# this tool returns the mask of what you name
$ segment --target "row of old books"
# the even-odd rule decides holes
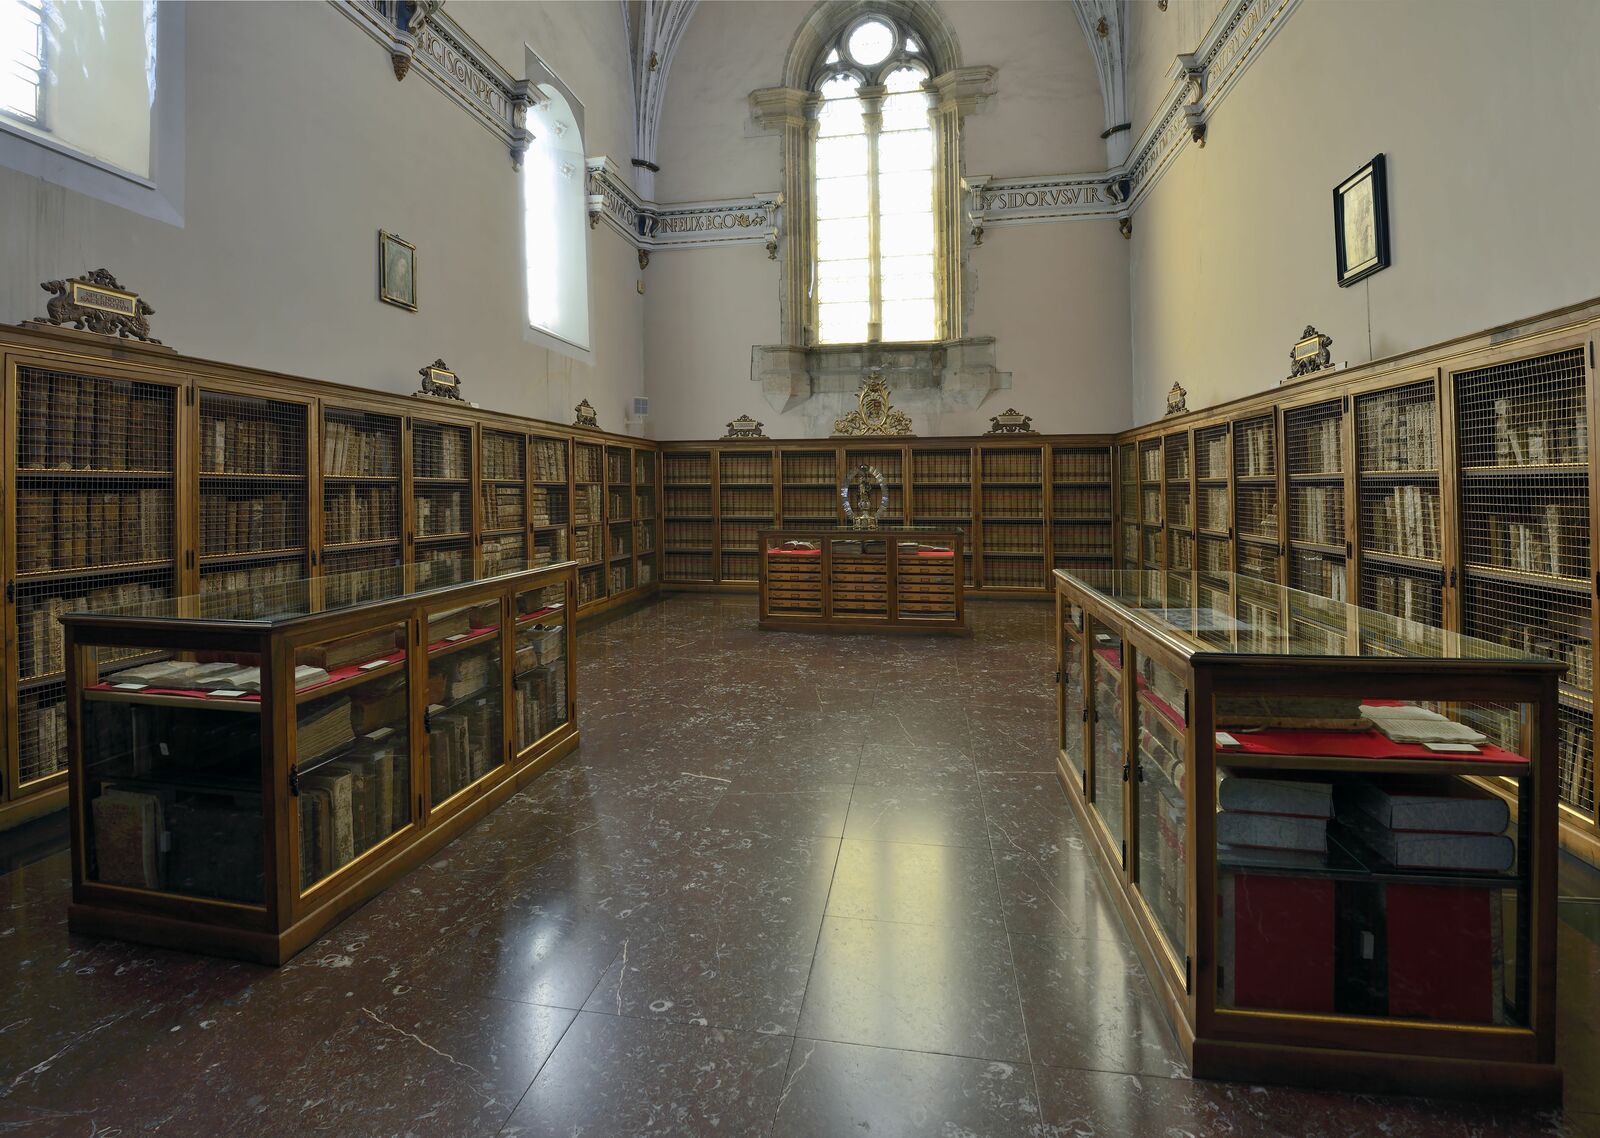
[[[203,411],[200,433],[201,471],[207,473],[288,474],[301,475],[305,473],[304,448],[305,426],[302,412],[296,409],[296,419],[288,422],[273,418],[247,417]]]
[[[606,462],[608,482],[614,484],[627,484],[630,480],[630,469],[628,451],[612,451],[608,450]]]
[[[602,481],[603,467],[602,448],[593,444],[577,443],[575,447],[575,483],[598,483]]]
[[[516,737],[523,746],[529,745],[566,721],[566,669],[561,663],[539,667],[518,680],[514,690],[514,718],[516,725]]]
[[[637,583],[641,588],[654,582],[656,578],[653,560],[642,560],[638,561],[638,578]]]
[[[1198,505],[1198,523],[1200,528],[1220,533],[1228,531],[1231,527],[1229,520],[1229,500],[1227,487],[1201,487]]]
[[[837,481],[835,460],[833,454],[816,454],[793,453],[781,455],[782,481],[787,484],[822,484],[833,485]]]
[[[1169,526],[1187,529],[1192,526],[1191,509],[1191,498],[1187,484],[1169,486],[1167,496],[1167,521]],[[1056,507],[1058,516],[1061,508],[1061,500],[1058,496]]]
[[[180,794],[168,789],[106,781],[90,804],[94,879],[106,883],[162,890],[188,895],[259,904],[263,894],[264,868],[260,854],[262,820],[258,795]]]
[[[985,586],[1042,588],[1045,583],[1046,572],[1042,560],[1018,560],[995,558],[986,558],[983,568]]]
[[[304,543],[303,516],[300,496],[277,492],[261,493],[243,497],[203,491],[201,505],[201,550],[206,555],[282,549]]]
[[[1559,725],[1559,737],[1557,775],[1558,793],[1561,800],[1587,812],[1593,809],[1595,752],[1592,718],[1564,713]]]
[[[535,487],[531,498],[529,520],[533,526],[564,525],[567,520],[567,498],[565,489],[553,487]]]
[[[523,465],[522,460],[523,440],[521,435],[507,435],[499,432],[485,431],[482,435],[482,445],[480,477],[485,480],[506,481],[523,481]]]
[[[370,426],[362,422],[336,418],[330,415],[325,420],[323,434],[323,470],[325,475],[337,477],[394,477],[398,471],[399,437],[397,420],[381,420]]]
[[[598,560],[600,555],[599,542],[599,529],[594,527],[580,527],[574,531],[574,540],[573,545],[574,559],[582,563],[588,563]]]
[[[563,442],[554,440],[535,439],[531,442],[529,454],[533,481],[546,482],[564,483],[567,479],[567,445]]]
[[[328,604],[333,607],[394,596],[403,586],[403,574],[398,562],[398,550],[380,548],[330,555],[324,561],[324,585]]]
[[[18,466],[25,469],[116,471],[170,471],[173,467],[175,401],[172,390],[129,383],[64,376],[43,377],[27,369],[19,369]]]
[[[1293,539],[1327,545],[1342,545],[1344,541],[1344,500],[1342,488],[1325,486],[1295,486],[1291,491],[1294,497]]]
[[[1142,444],[1139,454],[1141,473],[1141,481],[1147,484],[1159,484],[1162,476],[1162,448],[1159,442]]]
[[[1159,525],[1162,520],[1162,494],[1159,486],[1145,486],[1141,492],[1141,503],[1140,520],[1147,525]]]
[[[1166,472],[1169,489],[1175,485],[1187,483],[1191,475],[1190,452],[1186,441],[1179,439],[1166,445]]]
[[[723,522],[721,528],[721,549],[728,551],[754,551],[758,545],[758,533],[762,527],[762,523],[746,522]],[[691,545],[709,544],[709,524],[695,523],[678,523],[679,537],[683,536],[683,530],[691,530],[697,535],[697,540],[684,542]],[[703,534],[705,540],[700,542],[698,536]]]
[[[449,711],[435,704],[429,712],[428,751],[432,796],[435,804],[442,802],[459,790],[487,774],[501,763],[499,702],[483,697],[470,700]]]
[[[709,489],[689,488],[669,488],[666,492],[664,507],[666,515],[693,516],[709,516],[711,512],[711,498]]]
[[[1425,559],[1437,560],[1440,555],[1439,537],[1440,529],[1439,495],[1434,488],[1411,485],[1394,487],[1388,494],[1368,505],[1367,516],[1371,531],[1370,547],[1378,551]]]
[[[1565,597],[1559,605],[1553,600],[1530,612],[1526,601],[1512,591],[1521,587],[1493,582],[1477,587],[1469,602],[1469,632],[1528,654],[1560,659],[1569,666],[1563,682],[1574,689],[1586,691],[1592,689],[1592,624],[1586,603],[1575,610]]]
[[[416,531],[419,535],[441,535],[467,532],[471,526],[464,493],[458,490],[443,491],[429,490],[418,492],[415,499]]]
[[[982,495],[982,507],[986,516],[1005,518],[1043,518],[1043,493],[1041,489],[1021,487],[993,487],[985,486]]]
[[[609,567],[609,581],[610,591],[614,594],[624,592],[632,588],[633,577],[631,564],[625,562]]]
[[[492,485],[484,484],[481,489],[483,516],[483,529],[520,529],[524,523],[523,490],[520,485]]]
[[[1036,525],[993,523],[985,523],[983,533],[985,551],[999,552],[1042,553],[1044,546],[1044,527]]]
[[[1111,458],[1108,450],[1056,450],[1053,455],[1054,480],[1058,482],[1103,482],[1109,484],[1111,480]]]
[[[942,518],[970,518],[972,508],[970,491],[965,488],[920,488],[915,489],[915,502],[919,514]]]
[[[1342,452],[1340,438],[1340,419],[1336,416],[1328,416],[1307,424],[1297,424],[1290,429],[1290,472],[1296,474],[1342,474]]]
[[[628,522],[613,524],[610,530],[610,556],[615,557],[623,555],[632,555],[632,528]]]
[[[770,454],[723,453],[720,459],[720,480],[723,484],[732,483],[770,483],[772,479],[772,462]]]
[[[565,529],[541,532],[534,535],[533,565],[539,566],[567,560],[568,541]]]
[[[1347,598],[1346,569],[1342,559],[1326,557],[1321,553],[1296,554],[1293,566],[1291,585],[1303,591],[1314,593],[1342,603]]]
[[[199,594],[203,597],[218,597],[224,594],[230,594],[224,603],[230,607],[230,611],[219,615],[238,617],[238,601],[242,595],[254,593],[264,600],[272,586],[279,586],[301,579],[304,573],[303,565],[297,559],[244,568],[226,569],[206,568],[201,577]]]
[[[664,573],[667,578],[678,580],[710,580],[712,573],[712,555],[708,553],[668,551],[665,556]]]
[[[18,713],[19,761],[19,780],[24,783],[49,776],[65,769],[67,756],[66,706],[60,702],[47,703],[39,700],[24,698],[19,703]]]
[[[168,595],[168,590],[144,582],[125,582],[105,586],[70,595],[30,596],[24,594],[18,605],[18,667],[21,678],[30,678],[64,671],[64,641],[59,620],[64,613],[104,609],[119,609],[153,602]],[[114,650],[100,648],[96,651],[103,663]]]
[[[774,511],[772,493],[764,489],[724,487],[721,492],[721,511],[723,515],[772,517]]]
[[[114,563],[154,561],[171,558],[173,545],[171,491],[155,489],[99,493],[22,489],[18,490],[16,543],[18,570],[24,572],[101,566]]]
[[[1531,519],[1514,521],[1496,513],[1487,518],[1487,563],[1492,566],[1533,573],[1586,578],[1588,573],[1589,549],[1587,511],[1582,507],[1550,503],[1534,508]]]
[[[819,487],[790,487],[783,490],[782,510],[786,523],[811,519],[818,519],[830,522],[836,519],[839,506],[839,498],[836,491]]]
[[[614,488],[608,492],[608,517],[613,520],[620,519],[626,519],[630,517],[632,504],[630,492],[625,488]]]
[[[397,490],[391,486],[348,484],[327,487],[324,499],[324,529],[326,542],[330,544],[345,544],[399,538],[399,500]]]
[[[1238,475],[1248,477],[1270,476],[1276,473],[1276,456],[1274,430],[1271,422],[1259,422],[1251,424],[1242,424],[1236,429],[1235,456],[1236,471]]]
[[[897,451],[869,452],[851,451],[845,455],[845,469],[847,473],[854,470],[858,465],[868,465],[878,470],[888,484],[900,484],[903,480],[903,465],[901,453]]]
[[[986,481],[1036,482],[1042,481],[1042,456],[1036,451],[984,450],[981,455],[982,478]]]
[[[707,454],[668,453],[664,457],[665,484],[670,485],[710,485],[710,460]],[[830,467],[829,480],[832,476]]]
[[[1543,393],[1533,398],[1517,401],[1507,398],[1495,399],[1493,406],[1492,440],[1495,466],[1516,466],[1564,463],[1588,463],[1589,440],[1583,388],[1579,385],[1560,391]]]
[[[1368,568],[1368,586],[1362,602],[1365,606],[1402,619],[1427,624],[1435,624],[1439,618],[1440,590],[1439,584],[1403,574],[1375,572]]]
[[[642,520],[635,524],[635,549],[638,554],[643,555],[654,551],[655,545],[655,528],[653,522]]]
[[[1228,460],[1228,438],[1225,430],[1203,438],[1197,435],[1195,445],[1198,477],[1208,479],[1223,479],[1227,478]]]
[[[484,575],[490,575],[518,570],[526,566],[526,560],[524,539],[520,534],[500,537],[488,537],[483,540],[481,548],[482,552]]]
[[[691,521],[668,521],[666,525],[666,542],[669,548],[678,548],[697,549],[710,547],[712,536],[712,526],[711,522]]]
[[[402,719],[396,726],[380,726],[361,735],[338,761],[325,763],[299,778],[299,849],[302,889],[310,887],[410,823],[409,751]]]
[[[460,547],[431,547],[417,552],[414,568],[415,583],[418,588],[438,587],[459,582],[465,579],[469,564],[468,551]]]
[[[1241,534],[1276,540],[1278,533],[1278,508],[1276,488],[1269,486],[1245,486],[1238,489],[1238,527]]]
[[[413,475],[424,477],[465,480],[470,477],[470,433],[464,428],[424,425],[419,425],[413,430],[412,451]]]
[[[1112,554],[1110,525],[1056,526],[1054,533],[1054,552],[1082,555],[1103,555],[1109,558]],[[1174,534],[1173,539],[1184,538],[1186,535]]]
[[[1437,442],[1436,408],[1431,398],[1421,401],[1408,401],[1398,394],[1358,401],[1358,435],[1362,469],[1376,471],[1412,470],[1430,471],[1439,469]]]
[[[601,492],[599,486],[580,486],[576,487],[574,502],[574,521],[579,524],[599,523],[602,519]],[[709,500],[705,511],[709,514]]]
[[[913,476],[915,481],[970,482],[970,454],[963,451],[918,451],[913,453]],[[825,468],[819,469],[817,481],[831,481],[833,474],[833,462],[831,456],[817,460],[819,465]]]
[[[581,606],[597,600],[604,596],[604,590],[605,578],[597,567],[593,570],[580,573],[578,584],[578,601]]]

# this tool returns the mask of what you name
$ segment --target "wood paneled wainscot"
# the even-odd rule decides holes
[[[1247,577],[1218,577],[1219,595],[1250,596],[1250,621],[1228,608],[1173,603],[1158,572],[1121,571],[1077,577],[1056,572],[1060,742],[1058,774],[1196,1077],[1327,1086],[1374,1092],[1460,1094],[1559,1102],[1563,1074],[1555,1062],[1558,662]],[[1516,813],[1489,788],[1490,782],[1509,789]]]
[[[71,740],[72,930],[279,964],[483,816],[579,741],[574,697],[577,567],[569,561],[543,567],[507,566],[415,592],[411,567],[362,571],[361,598],[338,577],[308,578],[241,592],[217,592],[64,616],[68,733]]]

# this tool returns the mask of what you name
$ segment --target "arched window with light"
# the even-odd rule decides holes
[[[527,317],[530,328],[585,353],[591,348],[588,271],[588,227],[586,223],[587,174],[582,131],[582,107],[549,75],[533,86],[539,96],[528,111],[528,127],[533,137],[523,167],[525,260],[527,276]]]
[[[812,168],[815,246],[812,280],[812,324],[817,344],[924,342],[940,339],[939,230],[936,205],[938,154],[927,87],[931,67],[917,33],[890,15],[871,11],[848,23],[823,51],[813,86],[818,98]]]

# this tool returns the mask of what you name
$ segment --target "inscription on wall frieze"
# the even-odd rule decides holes
[[[624,180],[618,167],[605,156],[587,159],[589,182],[588,202],[591,227],[604,220],[641,249],[700,247],[737,243],[766,245],[770,250],[775,248],[782,197],[776,193],[705,203],[688,203],[660,206],[642,200]]]
[[[1125,208],[1125,193],[1114,173],[1018,179],[967,179],[969,206],[973,223],[984,227],[1013,223],[1118,216]]]

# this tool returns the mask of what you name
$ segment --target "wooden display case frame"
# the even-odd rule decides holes
[[[964,538],[959,530],[931,530],[888,526],[877,529],[811,528],[798,527],[762,530],[758,534],[758,562],[759,626],[764,629],[796,631],[871,632],[970,635],[965,613],[964,590],[960,578]],[[834,542],[875,542],[885,543],[885,602],[883,616],[854,614],[838,611],[831,590]],[[950,616],[935,616],[903,610],[899,601],[899,543],[916,542],[951,547],[954,577]],[[819,603],[816,615],[801,615],[772,609],[770,559],[780,555],[769,552],[784,542],[816,543],[819,572]]]
[[[1435,1093],[1559,1103],[1563,1073],[1555,1063],[1556,867],[1558,844],[1554,766],[1558,664],[1548,661],[1410,657],[1249,655],[1218,652],[1058,571],[1055,575],[1059,747],[1056,773],[1089,839],[1090,848],[1195,1077],[1402,1093]],[[1219,1006],[1219,935],[1215,820],[1218,760],[1255,769],[1326,770],[1457,775],[1483,783],[1499,766],[1438,756],[1423,761],[1218,755],[1214,744],[1213,696],[1220,693],[1371,697],[1376,691],[1418,700],[1520,702],[1535,709],[1530,759],[1519,787],[1518,862],[1527,868],[1529,919],[1521,977],[1528,1008],[1527,1027],[1345,1014],[1254,1010]],[[1184,682],[1184,945],[1171,945],[1140,888],[1140,720],[1134,681],[1142,655]],[[1121,753],[1098,755],[1092,639],[1098,626],[1120,639],[1122,653],[1116,683]],[[1123,834],[1114,838],[1095,805],[1097,766],[1111,763]],[[1071,718],[1066,684],[1074,651],[1085,692],[1080,715]],[[1067,745],[1075,733],[1080,766]]]
[[[576,579],[574,562],[562,563],[361,604],[272,621],[72,614],[65,618],[68,669],[72,858],[72,901],[68,913],[69,928],[78,932],[281,964],[405,872],[418,865],[579,744],[576,710]],[[94,646],[133,646],[173,651],[251,652],[262,660],[261,767],[264,903],[257,905],[100,883],[87,878],[86,765],[82,760],[82,690],[99,677],[87,650]],[[293,683],[297,648],[382,628],[406,628],[411,821],[303,892],[300,888],[296,759],[290,752],[298,699]],[[429,611],[490,602],[500,604],[501,732],[503,755],[492,770],[437,803],[431,800],[426,712],[430,648],[425,642]],[[515,598],[522,593],[551,586],[563,590],[566,682],[566,720],[527,747],[514,746]],[[163,701],[204,709],[208,700],[114,693],[133,702]]]

